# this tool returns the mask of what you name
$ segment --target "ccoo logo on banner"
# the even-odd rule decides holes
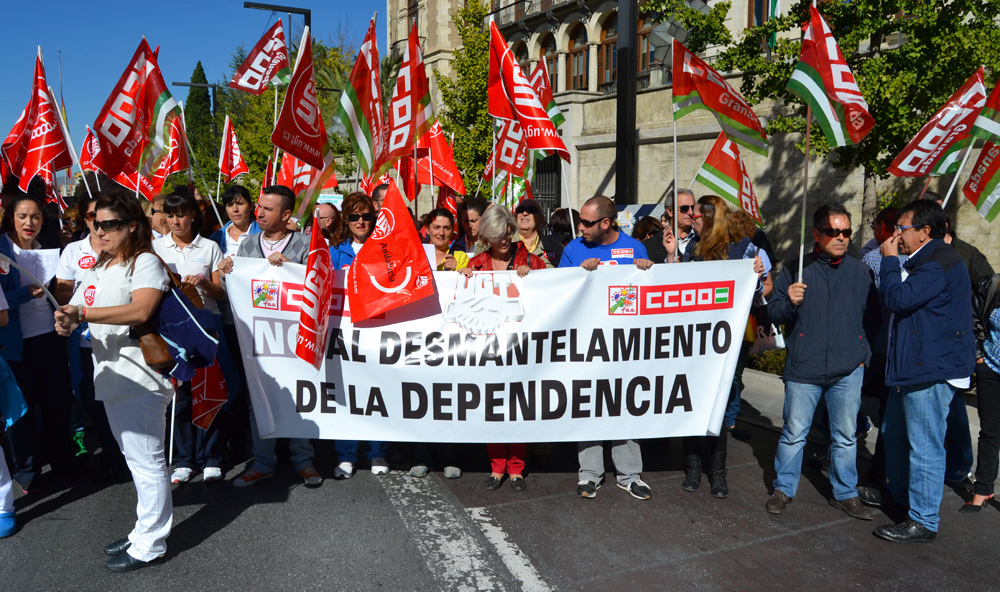
[[[719,434],[756,281],[750,260],[662,265],[643,272],[632,266],[606,266],[590,272],[580,269],[535,270],[522,279],[512,272],[479,272],[468,278],[453,272],[436,272],[437,298],[427,298],[352,326],[343,271],[336,272],[325,355],[319,370],[294,356],[306,267],[289,263],[277,269],[263,260],[238,258],[227,283],[260,434],[267,436],[423,442],[491,442],[578,441]]]

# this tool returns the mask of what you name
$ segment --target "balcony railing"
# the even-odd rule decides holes
[[[494,21],[499,28],[512,24],[528,16],[546,11],[559,4],[568,0],[494,0],[492,4],[493,10],[486,16],[486,22]]]

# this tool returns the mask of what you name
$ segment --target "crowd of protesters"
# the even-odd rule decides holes
[[[996,275],[979,251],[956,237],[936,196],[880,211],[872,226],[876,238],[855,256],[850,212],[838,204],[823,204],[812,215],[812,250],[779,266],[769,241],[750,216],[712,195],[697,198],[685,189],[662,217],[638,220],[630,236],[620,229],[614,200],[599,195],[586,201],[579,210],[559,209],[547,215],[535,200],[523,200],[511,211],[476,197],[463,200],[457,212],[436,208],[419,222],[434,268],[470,276],[477,271],[510,270],[522,277],[557,267],[579,267],[592,271],[605,264],[630,265],[646,271],[654,265],[738,259],[751,259],[758,278],[753,308],[783,327],[786,341],[784,422],[774,462],[776,477],[764,508],[773,515],[786,512],[797,494],[807,436],[814,425],[829,428],[830,505],[860,520],[873,520],[866,506],[895,505],[909,509],[905,522],[878,526],[875,535],[893,542],[933,542],[945,483],[969,489],[963,513],[979,512],[993,497],[1000,452],[1000,313]],[[222,481],[226,465],[253,459],[231,484],[247,488],[276,474],[278,440],[259,437],[225,283],[239,256],[266,259],[270,264],[306,263],[310,239],[290,220],[296,197],[286,186],[263,187],[257,200],[242,186],[230,186],[221,196],[223,211],[184,186],[147,204],[114,190],[79,199],[63,227],[43,199],[24,193],[4,194],[0,255],[16,262],[34,249],[62,249],[52,284],[57,311],[41,287],[13,266],[0,277],[0,407],[6,422],[5,446],[0,451],[0,538],[16,533],[13,481],[28,495],[85,476],[112,479],[130,474],[138,495],[137,520],[131,534],[104,547],[109,570],[131,571],[162,559],[172,522],[171,484]],[[145,364],[134,329],[150,319],[172,282],[171,276],[195,289],[203,307],[212,313],[219,338],[217,361],[225,378],[229,399],[207,430],[192,425],[192,383],[172,381]],[[714,498],[727,498],[726,464],[728,436],[747,437],[737,426],[743,371],[755,337],[750,331],[743,341],[720,436],[684,437],[684,491],[697,492],[705,472]],[[387,186],[351,194],[337,207],[320,203],[315,214],[336,268],[348,267],[373,231]],[[529,452],[546,459],[550,450],[546,444],[491,443],[484,448],[492,469],[484,488],[497,491],[506,480],[515,492],[527,489]],[[610,442],[616,485],[636,499],[649,499],[654,492],[642,481],[642,443],[629,439]],[[362,451],[373,475],[390,472],[388,442],[337,441],[334,480],[353,477]],[[449,479],[463,476],[454,444],[417,443],[405,447],[411,477],[420,478],[439,467]],[[867,486],[859,484],[857,453],[862,392],[879,400],[880,431]],[[578,443],[578,497],[594,498],[605,480],[604,441]],[[307,487],[322,484],[309,439],[288,439],[291,463]],[[976,376],[980,424],[978,464],[972,479],[972,442],[963,396]],[[174,467],[166,466],[173,397]],[[88,463],[88,446],[100,445],[99,465]]]

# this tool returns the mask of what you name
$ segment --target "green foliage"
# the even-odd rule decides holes
[[[660,22],[672,20],[689,32],[689,36],[684,43],[687,48],[696,53],[701,53],[710,45],[727,45],[733,41],[729,28],[726,23],[726,18],[732,3],[730,1],[718,2],[706,13],[690,8],[685,0],[650,0],[641,9],[643,13],[652,17],[655,22]]]
[[[1000,3],[996,0],[851,0],[835,0],[820,4],[820,10],[830,26],[870,108],[876,126],[860,144],[832,150],[832,163],[841,170],[864,166],[867,176],[887,177],[889,164],[938,108],[968,79],[979,65],[985,65],[993,78],[1000,70],[1000,55],[994,50],[1000,43]],[[785,89],[800,55],[799,25],[808,20],[808,0],[803,0],[791,6],[786,15],[745,31],[737,44],[725,52],[716,63],[720,69],[743,71],[742,94],[753,105],[772,98],[786,103],[783,113],[767,122],[767,132],[806,132],[805,104]],[[831,150],[818,124],[811,127],[811,148],[817,155],[831,154]],[[778,35],[773,51],[761,51],[772,34]],[[906,42],[898,44],[899,34]]]
[[[760,354],[750,354],[748,358],[747,368],[782,376],[785,363],[787,350],[782,349],[764,352]]]
[[[194,153],[193,157],[203,169],[207,181],[211,179],[215,177],[209,174],[209,169],[216,171],[219,151],[219,142],[213,132],[213,114],[209,88],[203,87],[190,87],[187,100],[184,106],[185,121],[188,138]],[[198,61],[189,82],[205,84],[207,80],[202,64]],[[177,175],[172,175],[165,184],[164,193],[177,184],[186,182],[186,178],[178,183]],[[199,188],[202,194],[208,196],[208,188],[195,176]],[[210,189],[212,195],[216,194],[214,184]],[[218,128],[221,134],[221,123]]]
[[[455,79],[450,79],[435,69],[434,75],[441,93],[445,108],[438,115],[445,133],[455,137],[454,153],[456,165],[462,173],[465,185],[471,191],[478,185],[491,149],[493,128],[493,121],[488,112],[489,29],[484,26],[484,20],[490,9],[489,4],[481,0],[470,0],[465,7],[456,10],[453,19],[461,39],[461,48],[455,51],[452,66],[456,74]],[[488,184],[484,184],[484,190],[488,190]]]
[[[383,111],[387,113],[391,102],[393,93],[401,64],[403,60],[403,53],[392,53],[382,58],[380,66],[380,75]]]

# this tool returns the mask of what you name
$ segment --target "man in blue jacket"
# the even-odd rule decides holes
[[[768,310],[773,323],[786,325],[787,354],[784,372],[785,396],[783,415],[784,423],[776,452],[774,490],[765,508],[771,514],[783,513],[796,494],[801,474],[804,446],[820,398],[824,397],[829,413],[831,440],[831,461],[829,473],[833,496],[829,504],[855,518],[871,521],[872,517],[857,494],[857,414],[860,407],[864,369],[870,358],[870,350],[864,327],[866,315],[877,318],[878,298],[868,266],[846,254],[852,232],[850,213],[840,204],[823,204],[813,214],[814,250],[804,258],[802,277],[794,281],[793,274],[797,273],[797,261],[787,264],[778,279]]]
[[[900,209],[893,236],[881,245],[880,291],[884,305],[892,312],[887,359],[886,383],[890,390],[883,426],[886,448],[888,491],[895,502],[909,506],[908,519],[898,524],[878,526],[875,535],[893,542],[930,542],[936,539],[946,466],[945,438],[949,406],[958,390],[968,388],[975,362],[971,285],[968,272],[959,253],[943,240],[947,228],[946,213],[933,202],[919,200]],[[900,253],[910,257],[901,268],[897,257]]]

